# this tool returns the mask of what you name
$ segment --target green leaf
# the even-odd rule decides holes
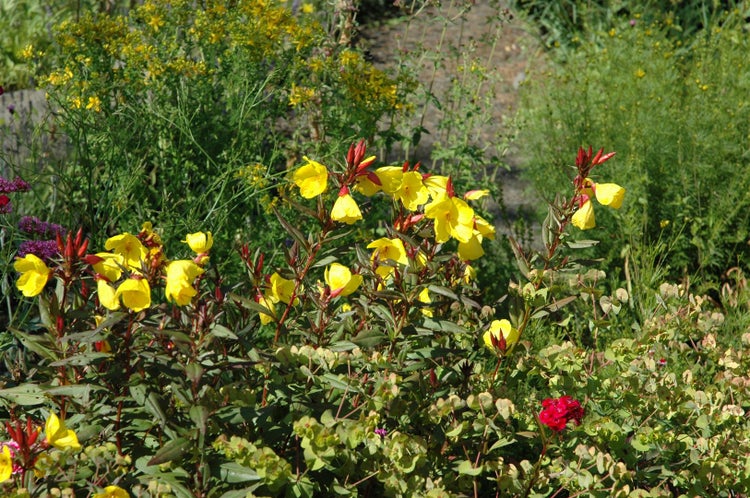
[[[459,299],[458,295],[450,289],[445,287],[433,285],[429,285],[428,290],[436,294],[441,295],[450,299],[454,301],[458,301]]]
[[[180,437],[165,444],[148,462],[148,466],[158,465],[175,460],[187,453],[192,443],[189,439]]]
[[[377,346],[384,342],[387,338],[387,336],[381,332],[377,330],[367,330],[360,333],[355,337],[351,339],[351,342],[358,346],[362,348],[372,348]]]
[[[482,471],[482,467],[474,467],[472,462],[468,460],[463,460],[458,463],[456,469],[459,474],[474,476],[480,475]]]
[[[224,326],[216,323],[215,322],[211,328],[210,334],[216,338],[225,339],[237,340],[238,339],[237,335],[232,332],[231,330]]]
[[[229,483],[236,483],[260,480],[260,477],[255,470],[241,465],[234,462],[228,462],[220,465],[220,475],[222,480]],[[244,493],[241,498],[244,498]],[[221,496],[224,498],[225,494]]]
[[[585,248],[592,247],[599,244],[599,241],[595,240],[578,240],[576,241],[566,241],[565,244],[568,247],[572,249],[580,249]]]
[[[24,406],[38,405],[45,402],[45,396],[43,391],[35,384],[24,384],[14,387],[0,390],[0,398],[6,399],[13,403]]]

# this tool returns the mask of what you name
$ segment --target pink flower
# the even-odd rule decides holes
[[[579,426],[584,415],[584,411],[579,401],[575,400],[570,396],[563,396],[555,399],[549,398],[542,400],[543,410],[540,412],[539,417],[540,422],[555,431],[559,432],[565,429],[569,421],[573,421]]]

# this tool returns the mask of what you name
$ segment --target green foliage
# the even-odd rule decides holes
[[[644,21],[648,24],[658,22],[667,26],[670,38],[688,40],[703,28],[715,24],[726,12],[747,9],[746,2],[739,0],[722,1],[708,0],[669,1],[649,0],[636,2],[624,0],[566,0],[555,2],[550,2],[535,0],[516,0],[512,3],[514,8],[526,14],[532,19],[547,47],[558,47],[571,48],[577,46],[583,40],[591,40],[596,38],[600,32],[609,31],[618,18],[628,18],[635,22]]]
[[[700,33],[689,46],[670,37],[666,26],[639,22],[632,26],[622,18],[613,21],[612,31],[599,37],[599,43],[582,45],[576,52],[565,52],[565,63],[552,65],[543,73],[531,76],[526,86],[523,140],[529,152],[528,172],[538,191],[550,196],[571,180],[559,158],[559,151],[590,141],[610,144],[618,153],[617,167],[607,178],[626,185],[631,199],[619,216],[623,229],[621,234],[612,234],[601,242],[608,262],[627,256],[631,265],[659,263],[662,271],[673,277],[686,272],[716,283],[720,272],[747,259],[748,218],[747,177],[743,172],[747,151],[746,143],[748,115],[747,94],[750,76],[744,63],[748,40],[735,12],[730,14]],[[663,252],[656,263],[644,253],[659,240],[670,251],[668,260]],[[599,224],[611,227],[616,220],[604,212]],[[634,271],[650,273],[656,270],[641,268]]]

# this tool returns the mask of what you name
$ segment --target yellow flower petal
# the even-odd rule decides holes
[[[33,297],[41,293],[53,271],[47,267],[43,260],[33,254],[29,253],[22,258],[17,258],[14,264],[14,269],[22,274],[20,276],[15,286],[27,297]]]
[[[11,477],[13,468],[13,464],[11,456],[9,446],[2,446],[2,452],[0,452],[0,483],[7,481]]]
[[[150,306],[151,300],[150,287],[147,280],[141,279],[129,278],[120,285],[117,290],[116,297],[122,299],[123,305],[132,310],[138,312]]]
[[[97,493],[93,495],[93,498],[130,498],[130,494],[123,489],[115,485],[111,485],[106,487],[102,493]]]
[[[590,229],[595,227],[595,219],[592,201],[588,200],[574,213],[571,219],[571,223],[578,228],[582,230]]]
[[[74,431],[67,429],[63,421],[60,420],[55,413],[50,413],[50,414],[45,424],[45,435],[47,443],[59,449],[71,448],[75,450],[80,450],[81,446]]]
[[[617,210],[621,207],[625,193],[625,189],[617,184],[611,183],[606,183],[602,184],[596,184],[595,189],[596,200],[603,205],[606,205]]]
[[[331,220],[342,222],[348,224],[352,224],[362,219],[362,214],[356,202],[349,193],[337,198],[332,209],[331,216]]]
[[[187,243],[193,252],[197,254],[202,254],[209,251],[213,244],[213,238],[211,232],[198,232],[187,235],[185,240],[181,241]]]
[[[120,302],[115,288],[106,281],[101,279],[97,281],[97,294],[101,305],[110,310],[114,311],[120,308]]]
[[[304,156],[307,163],[295,171],[292,178],[294,182],[300,189],[300,196],[308,199],[316,197],[326,191],[328,174],[327,168],[323,165]]]

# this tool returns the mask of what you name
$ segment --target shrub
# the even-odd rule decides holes
[[[663,271],[673,278],[686,274],[701,278],[708,285],[716,285],[720,272],[747,259],[747,220],[746,178],[742,171],[745,163],[748,107],[746,97],[750,74],[742,68],[747,39],[734,13],[699,33],[689,47],[668,37],[665,25],[638,22],[633,25],[619,17],[608,34],[603,33],[598,43],[582,45],[578,51],[565,53],[565,62],[530,78],[525,91],[526,104],[523,142],[529,151],[528,172],[538,191],[549,196],[570,179],[559,159],[559,151],[592,139],[612,144],[621,156],[612,178],[627,185],[635,200],[622,211],[623,235],[603,239],[608,261],[622,261],[623,256],[633,272],[641,272],[647,285],[658,284],[658,277],[651,282],[647,276]],[[659,243],[662,251],[657,255],[646,249]],[[612,218],[602,218],[604,226],[612,223]]]

